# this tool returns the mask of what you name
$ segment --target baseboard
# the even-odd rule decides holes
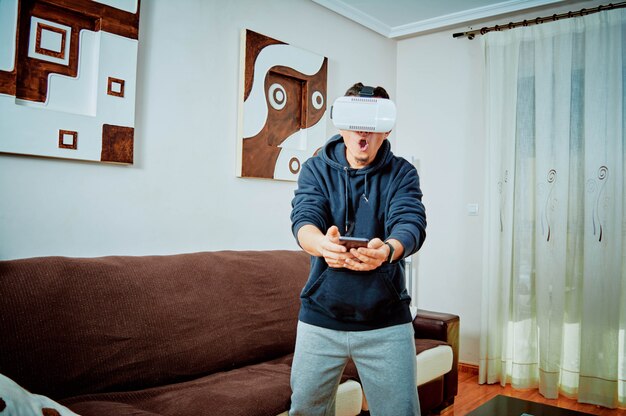
[[[459,373],[468,373],[474,375],[478,375],[479,373],[479,369],[478,365],[466,363],[463,363],[459,362],[458,365],[458,369]]]

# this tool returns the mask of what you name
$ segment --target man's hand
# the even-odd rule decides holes
[[[341,244],[339,240],[340,234],[337,226],[331,226],[327,231],[323,238],[319,240],[320,248],[320,253],[324,258],[329,267],[338,268],[346,267],[346,262],[351,259],[355,259],[352,253],[348,252],[345,246]]]
[[[353,259],[354,257],[339,241],[340,234],[337,226],[330,227],[324,235],[317,227],[310,225],[305,225],[298,231],[298,240],[303,249],[311,255],[324,258],[329,267],[338,268],[345,267],[345,263],[347,259]]]
[[[390,250],[388,246],[379,238],[375,238],[370,240],[367,248],[350,249],[350,252],[354,258],[346,258],[344,267],[351,270],[358,271],[368,271],[373,270],[381,266],[388,258]]]

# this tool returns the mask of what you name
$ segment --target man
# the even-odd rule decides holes
[[[416,169],[407,161],[392,154],[387,138],[390,132],[375,133],[340,129],[340,135],[333,136],[318,154],[303,164],[292,204],[292,230],[300,246],[312,256],[309,278],[302,292],[296,345],[291,378],[292,392],[291,416],[334,415],[336,391],[345,365],[350,357],[356,364],[372,416],[388,416],[419,415],[419,403],[417,395],[414,335],[404,274],[404,258],[416,252],[425,239],[426,218]],[[381,87],[371,88],[358,82],[346,92],[346,96],[366,96],[389,99],[387,92]],[[368,239],[367,247],[346,249],[339,236],[364,237]]]

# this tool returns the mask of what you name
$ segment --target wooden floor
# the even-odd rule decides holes
[[[455,404],[442,412],[440,416],[463,416],[494,397],[499,394],[573,410],[589,413],[593,415],[609,416],[626,416],[626,409],[613,410],[593,405],[579,403],[572,399],[569,399],[562,396],[558,399],[551,400],[545,398],[536,390],[515,390],[509,385],[503,387],[498,384],[492,385],[478,385],[478,374],[471,372],[459,372],[459,392],[455,399]]]

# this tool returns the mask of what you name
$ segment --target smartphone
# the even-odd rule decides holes
[[[369,240],[366,238],[352,237],[348,237],[340,236],[339,241],[349,250],[352,248],[367,247]]]

